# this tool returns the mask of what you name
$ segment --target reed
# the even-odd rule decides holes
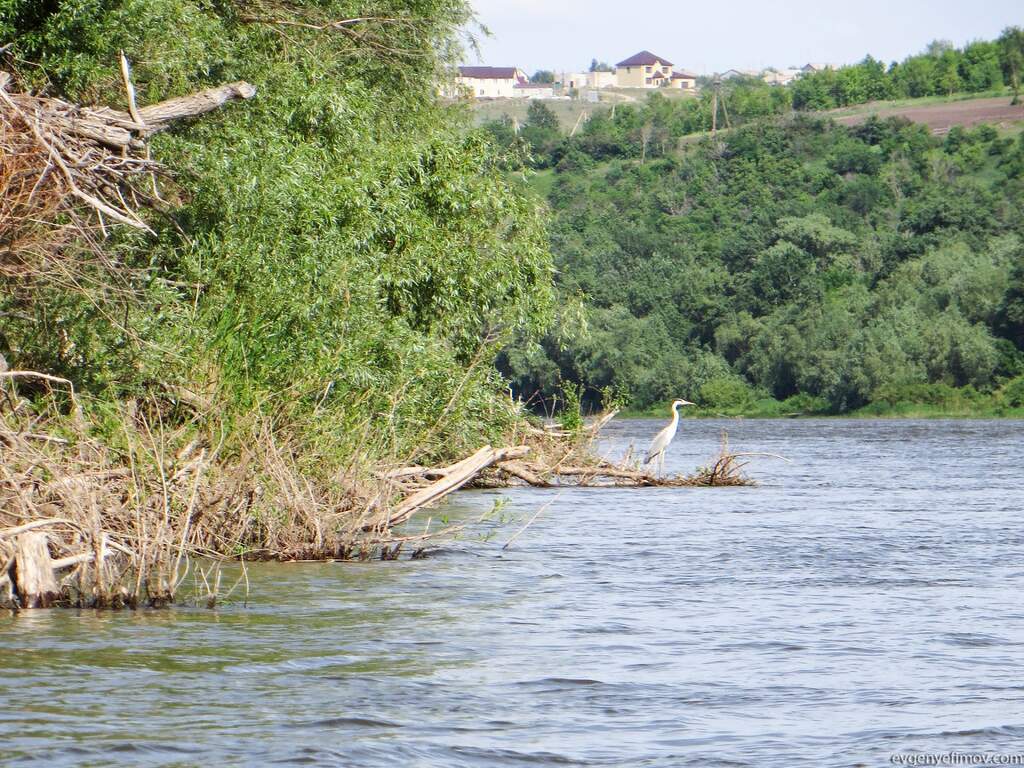
[[[29,371],[0,372],[0,604],[9,607],[118,607],[168,605],[188,578],[197,579],[196,563],[230,560],[339,560],[396,559],[404,549],[444,533],[444,528],[419,536],[399,536],[392,530],[418,510],[420,503],[402,506],[406,495],[399,485],[372,472],[369,455],[352,456],[345,467],[322,477],[308,472],[309,448],[286,430],[258,417],[246,425],[234,422],[233,450],[225,450],[224,426],[208,413],[199,430],[194,423],[171,420],[158,402],[128,403],[113,415],[103,427],[84,414],[69,380]],[[204,601],[215,604],[220,587],[215,576],[201,578]],[[50,389],[48,395],[23,398],[20,390],[28,385]],[[53,572],[54,582],[26,577],[27,571]]]

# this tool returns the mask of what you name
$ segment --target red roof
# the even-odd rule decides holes
[[[672,66],[672,62],[657,56],[649,51],[644,50],[625,60],[618,63],[616,67],[624,67],[641,66],[661,64],[663,65]]]
[[[687,72],[673,71],[672,75],[672,79],[697,79],[697,75]]]
[[[517,79],[517,68],[513,67],[468,66],[459,66],[459,72],[460,76],[468,78],[483,79]]]

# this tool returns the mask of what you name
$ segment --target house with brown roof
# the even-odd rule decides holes
[[[470,95],[475,98],[512,98],[525,96],[523,91],[515,90],[529,83],[529,79],[523,71],[516,67],[466,66],[460,66],[456,81],[456,88],[461,94]]]
[[[615,70],[618,87],[633,88],[672,88],[690,90],[696,90],[696,75],[683,71],[676,71],[672,62],[645,50],[618,63]]]

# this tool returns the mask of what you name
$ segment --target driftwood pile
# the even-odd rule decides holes
[[[689,475],[659,475],[640,466],[630,453],[619,463],[598,456],[592,446],[601,428],[616,415],[612,411],[601,416],[576,435],[554,428],[529,428],[521,445],[498,449],[487,446],[468,458],[451,466],[435,468],[418,466],[400,467],[382,475],[407,497],[390,520],[391,524],[401,524],[417,509],[465,486],[495,488],[522,486],[541,488],[564,487],[673,487],[744,486],[754,484],[743,472],[747,458],[760,454],[731,452],[724,434],[720,454],[711,464]]]
[[[155,179],[161,167],[151,159],[146,139],[182,119],[196,117],[217,108],[231,100],[252,98],[256,88],[244,82],[231,83],[144,107],[137,106],[127,60],[121,57],[121,67],[129,111],[76,105],[60,99],[18,91],[10,74],[0,70],[0,276],[19,277],[48,271],[46,261],[54,258],[64,244],[91,242],[97,230],[103,236],[109,224],[120,224],[143,230],[149,229],[138,211],[159,203],[160,195]],[[151,177],[149,185],[132,182],[147,175]]]

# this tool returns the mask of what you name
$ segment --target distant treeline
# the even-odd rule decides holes
[[[1009,86],[1018,94],[1023,67],[1024,30],[1011,26],[995,41],[975,41],[959,49],[944,41],[933,42],[924,52],[888,66],[869,56],[856,65],[807,73],[791,84],[793,107],[798,110],[820,110],[881,100],[986,92]]]

